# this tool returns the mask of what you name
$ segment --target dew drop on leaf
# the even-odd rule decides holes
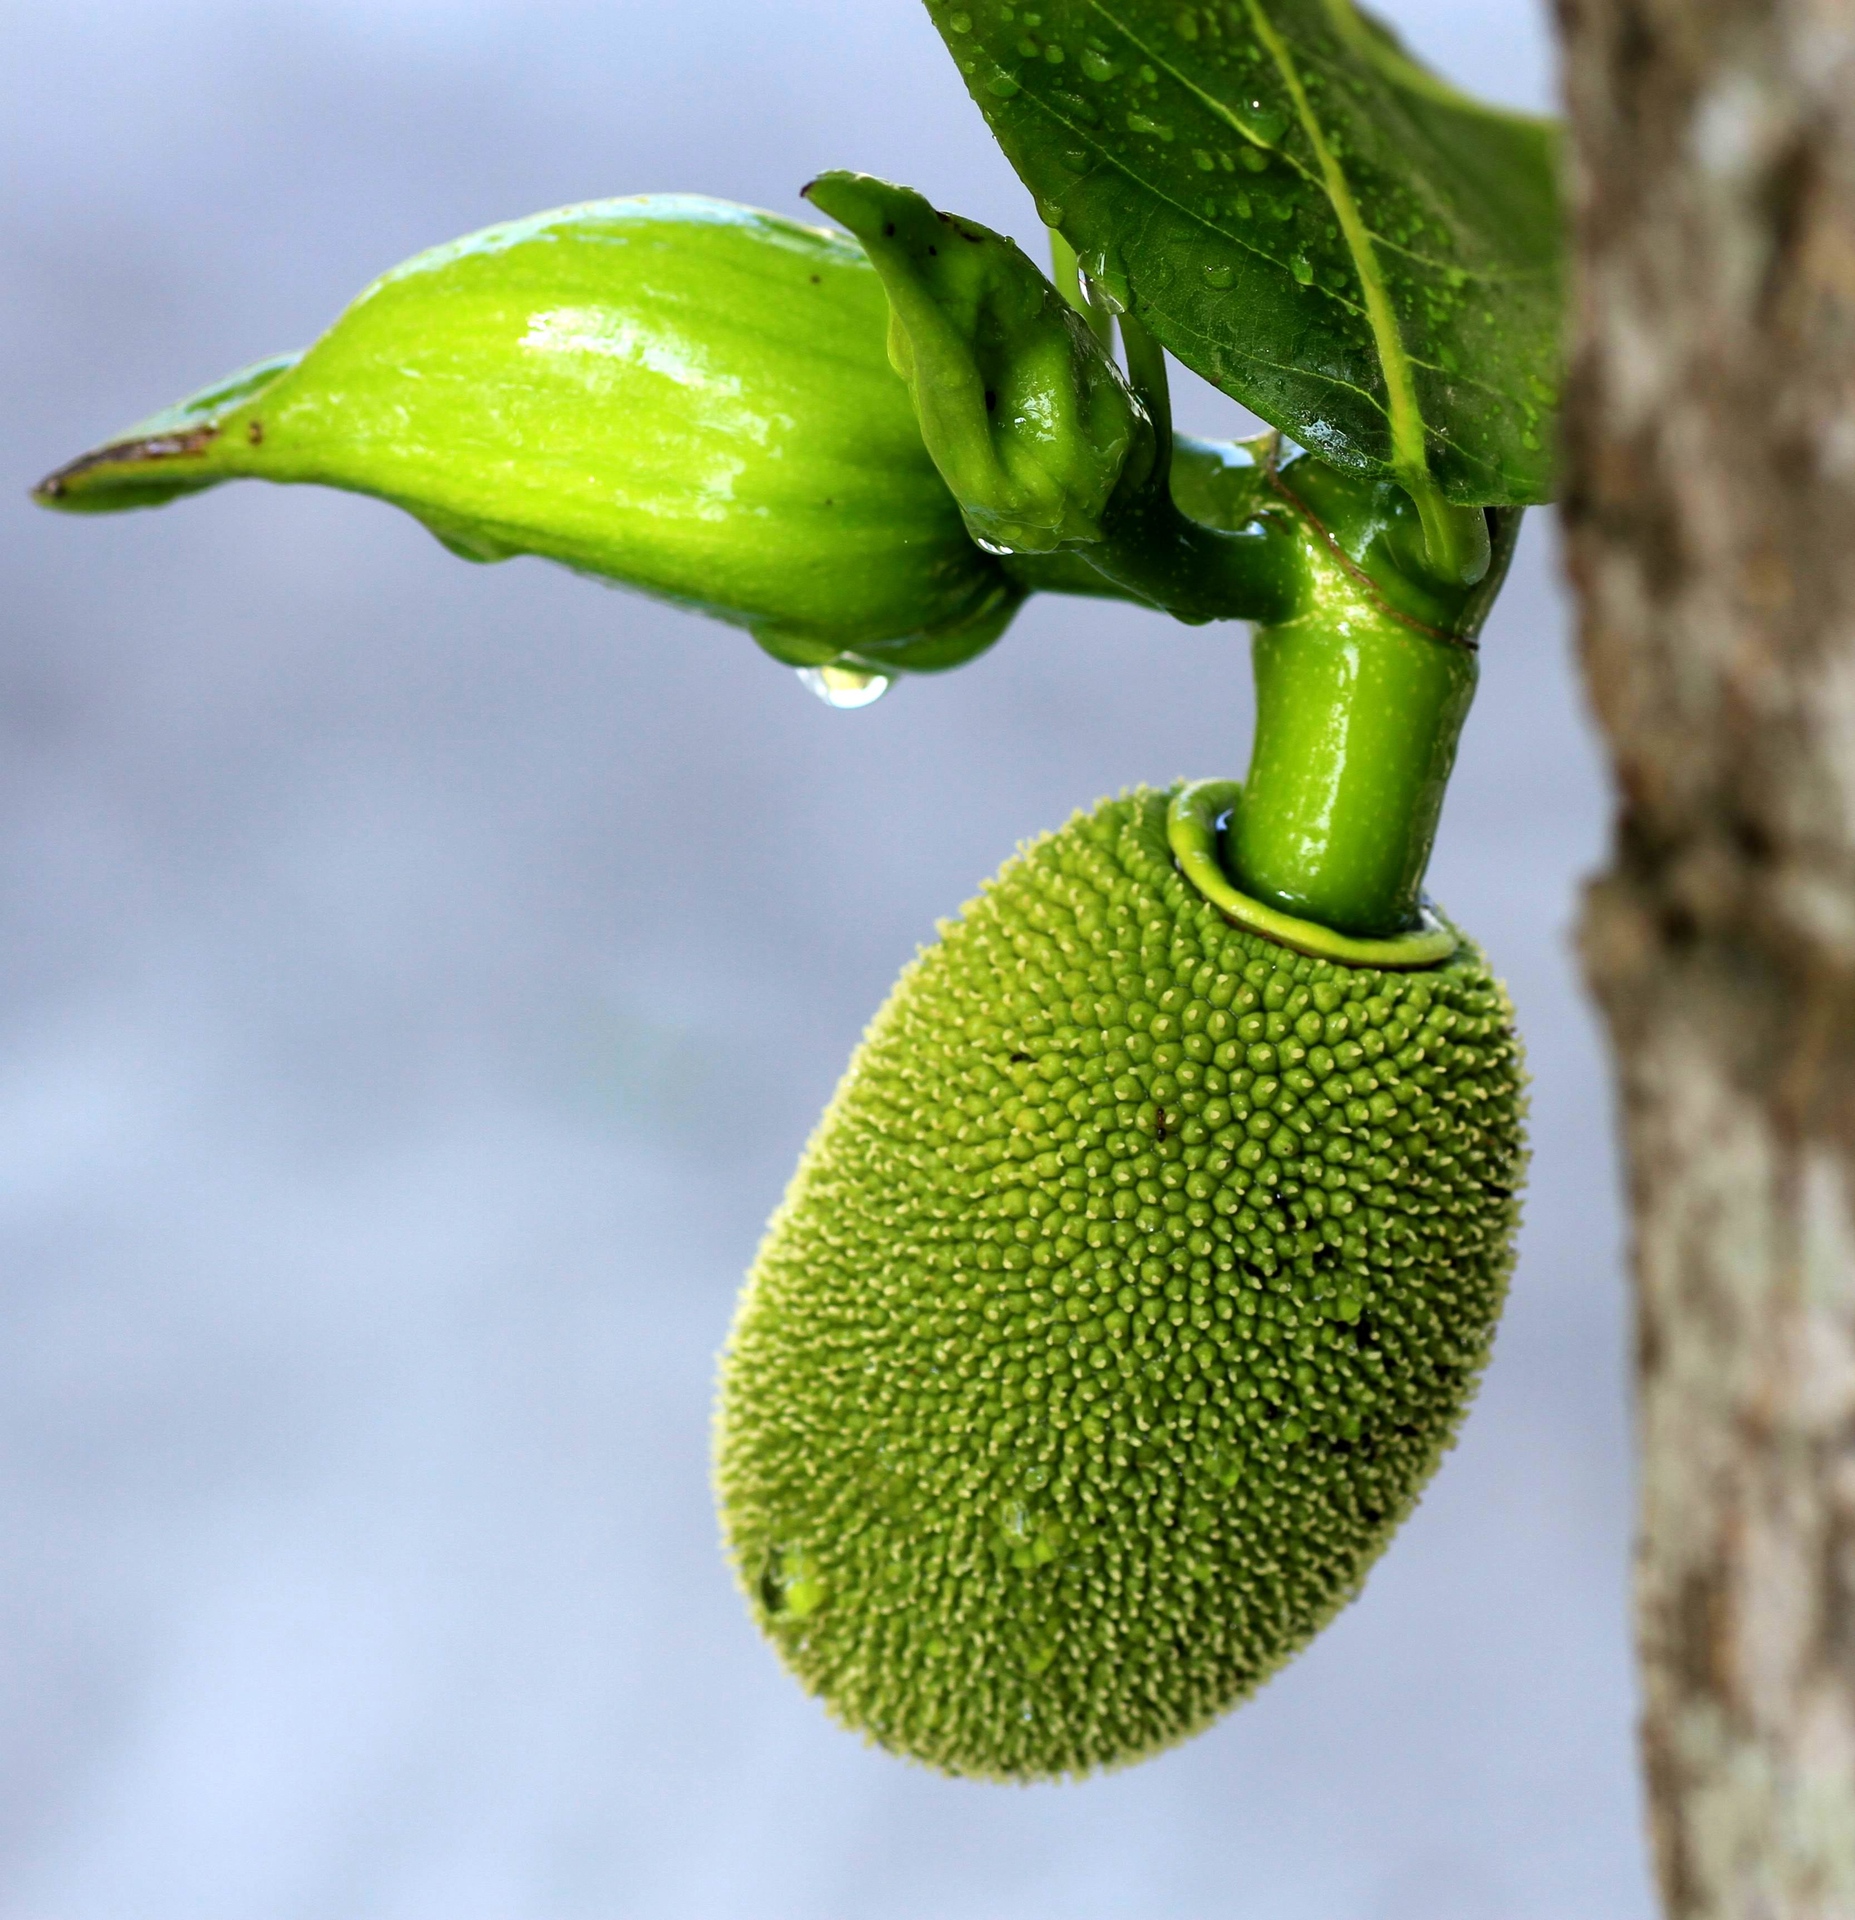
[[[1250,137],[1265,147],[1274,147],[1279,143],[1287,128],[1287,117],[1260,99],[1252,99],[1236,110],[1236,116]]]
[[[1097,252],[1086,264],[1085,270],[1101,297],[1102,303],[1112,313],[1118,315],[1126,311],[1129,297],[1129,283],[1124,269],[1110,260],[1105,252]]]
[[[987,83],[987,89],[993,96],[1002,100],[1014,97],[1020,90],[1020,82],[1007,72],[999,71]]]
[[[972,23],[970,14],[963,12],[958,12],[950,16],[948,23],[949,30],[956,34],[965,34],[971,31]]]
[[[1085,77],[1092,81],[1104,83],[1117,77],[1121,71],[1120,66],[1099,49],[1091,47],[1084,49],[1079,59],[1079,64]]]
[[[1227,263],[1207,263],[1202,270],[1204,279],[1208,286],[1215,290],[1224,290],[1232,284],[1234,277],[1234,268]]]

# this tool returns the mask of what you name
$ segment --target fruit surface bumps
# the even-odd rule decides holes
[[[1303,957],[1230,927],[1177,872],[1164,839],[1165,795],[1143,790],[1109,802],[1021,851],[902,976],[855,1054],[760,1248],[723,1358],[717,1472],[726,1538],[754,1612],[801,1683],[880,1744],[957,1774],[1030,1778],[1124,1763],[1193,1732],[1253,1689],[1352,1595],[1448,1446],[1486,1358],[1509,1271],[1522,1152],[1520,1055],[1506,997],[1473,947],[1418,975],[1353,969]]]

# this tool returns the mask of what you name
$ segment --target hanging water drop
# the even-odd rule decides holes
[[[892,683],[891,677],[880,673],[834,666],[800,668],[796,670],[801,683],[830,707],[840,710],[853,710],[870,705],[887,692]]]
[[[1117,316],[1126,312],[1130,298],[1128,276],[1103,250],[1096,253],[1084,263],[1084,271],[1092,289],[1098,297],[1098,303]]]

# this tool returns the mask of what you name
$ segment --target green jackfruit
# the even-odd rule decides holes
[[[1202,1727],[1261,1683],[1351,1597],[1448,1447],[1488,1354],[1510,1267],[1523,1151],[1520,1051],[1505,994],[1473,947],[1421,974],[1361,970],[1307,958],[1230,927],[1178,873],[1166,844],[1165,796],[1144,790],[1100,806],[1023,850],[905,971],[853,1059],[759,1251],[723,1358],[716,1469],[726,1540],[753,1610],[793,1673],[842,1720],[884,1746],[960,1775],[1020,1778],[1080,1773],[1137,1759]]]

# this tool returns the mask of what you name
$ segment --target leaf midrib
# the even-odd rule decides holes
[[[1259,0],[1246,0],[1246,6],[1259,38],[1274,61],[1295,106],[1298,120],[1319,164],[1324,185],[1361,286],[1385,385],[1394,465],[1408,486],[1429,484],[1424,420],[1417,402],[1409,359],[1399,332],[1375,248],[1339,159],[1331,150],[1290,51]]]
[[[1429,488],[1426,428],[1416,396],[1410,360],[1398,329],[1370,228],[1363,218],[1344,171],[1309,100],[1293,55],[1259,0],[1246,0],[1246,8],[1258,37],[1278,69],[1320,170],[1321,184],[1337,221],[1363,295],[1364,311],[1385,385],[1385,414],[1390,433],[1393,466],[1414,490]],[[1253,145],[1262,144],[1223,101],[1153,50],[1101,0],[1089,0],[1090,8],[1157,63],[1243,139]]]

